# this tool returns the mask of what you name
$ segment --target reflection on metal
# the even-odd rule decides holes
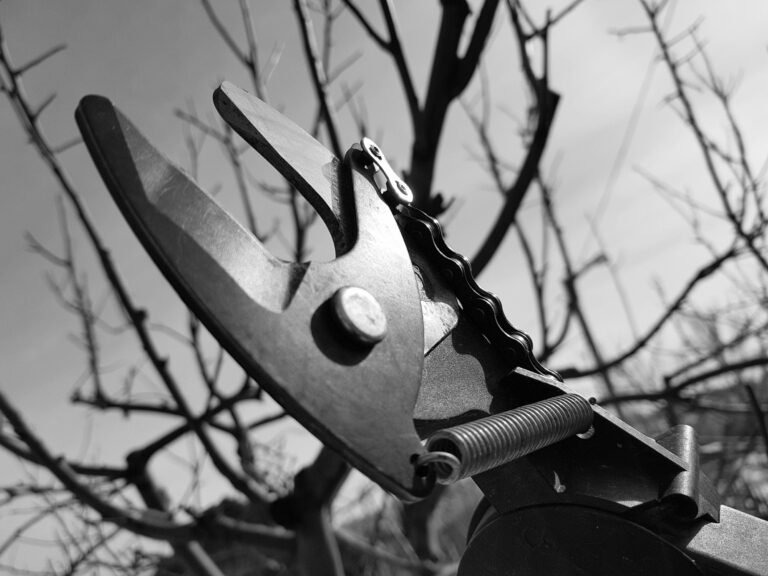
[[[342,330],[359,343],[366,345],[372,345],[383,340],[387,331],[387,322],[385,314],[373,295],[361,288],[354,286],[345,286],[336,291],[332,300],[334,314]]]
[[[719,498],[708,478],[702,474],[699,465],[699,449],[695,429],[688,425],[677,425],[654,439],[660,444],[679,456],[685,461],[687,468],[675,476],[663,493],[662,500],[673,504],[679,511],[681,517],[691,519],[706,517],[715,521],[719,521]]]

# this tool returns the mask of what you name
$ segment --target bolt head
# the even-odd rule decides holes
[[[363,288],[352,286],[347,286],[339,289],[332,298],[332,309],[339,324],[344,331],[358,343],[370,346],[380,342],[387,334],[387,320],[383,310],[375,297]]]

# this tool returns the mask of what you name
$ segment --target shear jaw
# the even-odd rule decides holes
[[[370,167],[359,151],[349,151],[343,164],[309,135],[261,101],[227,83],[216,92],[217,106],[226,120],[298,189],[320,214],[334,238],[339,256],[331,262],[285,263],[273,257],[265,247],[183,173],[159,153],[127,118],[102,97],[85,97],[75,114],[86,144],[113,198],[149,254],[188,306],[244,369],[304,426],[376,482],[403,499],[412,500],[430,492],[434,478],[422,474],[413,463],[424,450],[412,421],[423,365],[423,331],[420,301],[408,253],[391,211],[370,181]],[[364,295],[365,304],[349,302],[350,290]]]

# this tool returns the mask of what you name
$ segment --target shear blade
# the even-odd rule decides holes
[[[348,219],[342,215],[343,204],[340,199],[338,175],[340,162],[331,152],[300,127],[257,98],[229,82],[224,82],[215,90],[213,98],[215,107],[224,120],[247,142],[277,169],[280,174],[298,190],[317,212],[330,232],[338,255],[347,250],[351,243],[351,232],[348,228]]]
[[[282,171],[293,171],[299,191],[317,206],[325,206],[327,218],[337,222],[346,209],[354,218],[336,230],[354,231],[345,238],[354,240],[343,256],[330,262],[297,264],[278,261],[256,239],[147,142],[137,129],[104,98],[91,96],[83,99],[75,115],[86,143],[111,194],[141,242],[185,302],[224,347],[283,407],[320,439],[385,488],[406,499],[423,495],[430,489],[429,480],[417,475],[410,456],[424,452],[412,420],[421,377],[423,332],[419,299],[408,254],[392,214],[349,157],[344,166],[326,150],[324,167],[316,172],[304,165],[285,168],[292,157],[282,144],[275,145],[268,159],[284,163]],[[343,286],[359,286],[374,296],[388,320],[386,338],[371,348],[352,346],[333,321],[328,305],[335,292]],[[271,130],[283,131],[289,120],[274,121],[260,133],[264,145],[280,140]],[[323,146],[315,142],[313,155]],[[310,138],[305,132],[298,144]]]

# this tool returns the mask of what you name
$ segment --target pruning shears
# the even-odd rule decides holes
[[[330,262],[295,263],[279,260],[181,171],[164,158],[107,99],[91,95],[82,100],[75,116],[90,152],[117,205],[154,261],[188,306],[233,357],[283,407],[328,446],[388,491],[409,502],[427,496],[436,484],[472,476],[485,495],[471,527],[469,544],[459,574],[609,573],[644,574],[768,574],[768,559],[753,550],[768,544],[766,524],[725,507],[699,468],[695,433],[691,427],[678,426],[656,439],[648,438],[591,401],[567,389],[557,374],[537,363],[530,338],[507,321],[499,299],[478,286],[467,260],[447,246],[439,222],[413,207],[410,187],[390,166],[381,148],[366,137],[339,159],[298,126],[255,97],[227,82],[214,91],[214,104],[225,121],[256,150],[313,206],[332,236],[336,257]]]

